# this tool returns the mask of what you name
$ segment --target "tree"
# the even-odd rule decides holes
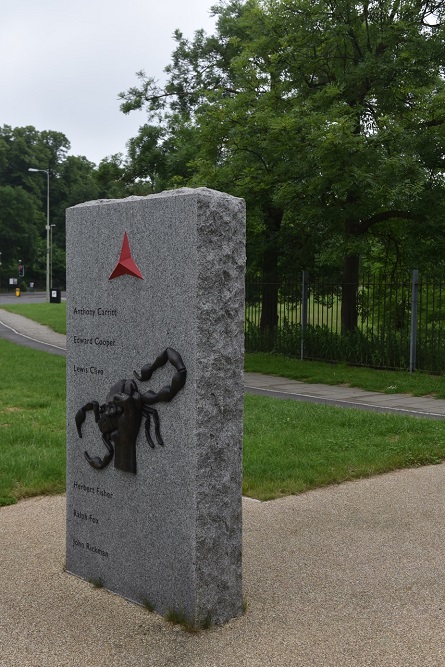
[[[162,141],[164,132],[162,128],[146,124],[140,128],[138,136],[132,139],[128,143],[128,159],[126,168],[124,174],[124,181],[139,185],[140,194],[151,194],[160,190],[165,170],[165,154],[163,150]]]
[[[44,282],[46,267],[46,245],[47,179],[45,173],[29,173],[29,167],[45,170],[49,169],[50,193],[49,199],[54,282],[62,286],[65,282],[65,208],[106,194],[100,190],[95,165],[83,157],[66,155],[71,145],[64,134],[48,130],[40,132],[31,126],[15,128],[6,125],[0,128],[0,182],[2,186],[0,196],[0,240],[2,256],[2,273],[12,272],[19,258],[27,265],[26,275],[28,279]]]
[[[356,301],[360,261],[375,255],[377,248],[396,239],[405,250],[405,261],[416,256],[413,240],[420,236],[442,236],[445,202],[444,163],[445,147],[444,110],[445,90],[442,73],[444,33],[443,18],[445,3],[437,0],[251,0],[234,0],[214,6],[217,21],[216,34],[208,37],[200,30],[190,42],[178,31],[171,63],[166,69],[169,79],[163,89],[140,71],[138,86],[121,95],[123,112],[145,108],[150,118],[159,121],[165,137],[181,145],[177,129],[186,130],[193,140],[193,156],[187,166],[192,173],[187,182],[192,185],[207,185],[246,198],[249,214],[249,239],[255,238],[255,257],[259,258],[262,280],[271,284],[277,280],[282,263],[289,263],[289,248],[296,248],[290,255],[302,259],[306,269],[328,250],[342,268],[342,330],[351,332],[357,325]],[[277,289],[271,288],[270,310],[263,299],[263,328],[275,327]]]
[[[123,156],[120,154],[116,154],[103,159],[100,163],[95,174],[96,181],[99,189],[99,198],[121,198],[127,196],[126,187],[124,182]]]
[[[10,276],[16,277],[18,264],[22,262],[27,268],[32,269],[36,257],[38,245],[38,235],[36,227],[36,222],[40,217],[37,205],[33,197],[19,187],[5,186],[0,186],[0,246],[3,281]]]
[[[32,126],[15,128],[5,125],[0,128],[0,183],[8,189],[3,194],[3,199],[9,207],[3,212],[2,221],[4,226],[0,242],[2,246],[2,272],[15,275],[17,259],[22,259],[26,264],[26,276],[32,280],[43,280],[46,260],[46,228],[47,182],[45,174],[30,174],[29,168],[50,169],[50,221],[57,215],[57,175],[60,164],[65,158],[70,145],[67,138],[62,133],[50,131],[39,132]],[[64,248],[64,230],[60,241]]]
[[[444,210],[443,151],[445,145],[443,105],[444,87],[441,72],[443,57],[443,2],[388,1],[356,3],[347,1],[312,3],[301,11],[303,3],[280,5],[290,31],[310,37],[289,64],[290,80],[298,80],[298,75],[304,72],[305,78],[299,89],[305,112],[316,121],[306,126],[314,169],[308,170],[304,185],[309,188],[319,212],[315,211],[319,221],[323,214],[332,235],[337,235],[343,256],[342,325],[344,331],[353,330],[357,324],[356,303],[360,254],[365,254],[374,232],[385,231],[399,219],[409,226],[438,229]],[[301,202],[304,193],[299,183],[294,183],[295,197]]]
[[[218,36],[206,38],[202,30],[198,32],[193,43],[189,43],[179,31],[175,35],[178,45],[171,65],[167,70],[171,77],[164,91],[158,90],[153,81],[147,78],[143,72],[139,73],[141,87],[122,95],[124,112],[146,106],[152,119],[161,116],[164,133],[167,137],[164,147],[170,167],[166,183],[173,186],[180,184],[203,185],[228,191],[247,200],[249,213],[250,241],[255,237],[256,244],[249,242],[248,255],[256,255],[262,279],[269,285],[263,292],[262,328],[276,326],[279,238],[284,209],[274,203],[279,158],[271,142],[267,141],[268,128],[252,119],[252,127],[246,127],[246,109],[254,107],[257,100],[257,81],[247,84],[241,61],[235,68],[235,57],[241,56],[241,50],[233,38],[236,29],[241,35],[246,28],[254,35],[262,30],[257,20],[253,24],[250,14],[245,18],[246,26],[240,24],[246,10],[241,3],[234,3],[229,10],[221,10]]]
[[[82,156],[68,156],[65,160],[58,165],[57,172],[52,173],[52,192],[53,202],[56,209],[52,217],[58,228],[64,228],[65,224],[65,209],[83,202],[98,199],[100,190],[97,180],[97,175],[94,164]]]

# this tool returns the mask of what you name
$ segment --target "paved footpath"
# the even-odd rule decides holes
[[[415,397],[404,394],[383,394],[350,387],[313,384],[255,373],[245,373],[245,388],[247,392],[267,395],[278,398],[314,402],[336,406],[413,415],[435,419],[445,419],[445,400],[423,397]],[[55,354],[65,354],[66,346],[66,337],[24,317],[0,309],[0,336],[22,345],[29,346]]]
[[[386,394],[366,391],[358,388],[317,384],[311,384],[258,373],[245,373],[245,387],[247,391],[279,398],[318,403],[343,407],[395,413],[435,419],[445,419],[445,400],[425,397],[416,397],[405,394]]]
[[[247,614],[221,627],[191,635],[139,607],[64,572],[65,524],[65,496],[34,498],[0,509],[0,667],[445,667],[445,464],[406,470],[334,486],[268,502],[243,499],[243,575]],[[350,401],[351,396],[320,395],[314,385],[291,384],[278,378],[247,376],[246,383],[253,389],[297,397],[309,390],[311,399]],[[296,439],[304,438],[304,433],[295,432]],[[431,411],[423,405],[422,414]]]
[[[55,332],[49,328],[20,315],[1,309],[0,310],[0,337],[20,345],[29,347],[54,354],[65,355],[66,351],[66,336]]]

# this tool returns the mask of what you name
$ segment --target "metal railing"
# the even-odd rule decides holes
[[[246,310],[245,333],[246,350],[275,352],[307,359],[349,363],[371,367],[428,371],[435,373],[445,372],[445,278],[418,274],[418,270],[407,274],[367,274],[360,277],[355,304],[349,306],[354,308],[355,326],[346,331],[342,324],[342,284],[303,272],[301,281],[274,283],[247,283],[246,288]]]

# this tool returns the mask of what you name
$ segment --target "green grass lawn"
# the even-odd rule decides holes
[[[243,494],[264,500],[299,493],[311,489],[356,478],[367,477],[392,470],[442,462],[445,457],[445,430],[443,422],[389,414],[379,414],[371,412],[283,400],[260,396],[246,395],[243,474]]]
[[[0,339],[0,361],[2,372],[2,382],[0,386],[0,505],[14,502],[20,498],[33,495],[64,492],[65,485],[65,358],[52,355],[16,345]]]
[[[341,300],[335,295],[329,300],[329,304],[316,301],[311,294],[308,300],[307,305],[307,324],[314,326],[327,326],[334,331],[338,331],[340,327]],[[281,323],[285,321],[289,324],[300,324],[302,319],[301,308],[301,301],[291,302],[286,297],[278,302],[278,314]],[[246,307],[245,316],[247,321],[259,327],[261,318],[261,305],[246,303]],[[362,324],[359,317],[359,327]]]

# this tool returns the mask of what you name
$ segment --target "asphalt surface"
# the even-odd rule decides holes
[[[65,496],[35,498],[0,509],[0,667],[379,667],[443,667],[445,663],[445,464],[390,473],[268,502],[243,499],[243,577],[247,611],[243,617],[195,635],[171,625],[162,618],[64,572],[65,526]],[[289,384],[286,380],[246,374],[246,384],[253,390],[287,397],[291,395],[325,401],[338,400],[348,408],[355,399],[383,409],[384,405],[371,404],[372,396],[358,397],[354,389],[338,396],[313,385]],[[443,401],[426,400],[417,414],[441,418]],[[383,396],[388,408],[415,413],[415,405],[400,405],[401,397]],[[26,323],[14,321],[16,332]]]

